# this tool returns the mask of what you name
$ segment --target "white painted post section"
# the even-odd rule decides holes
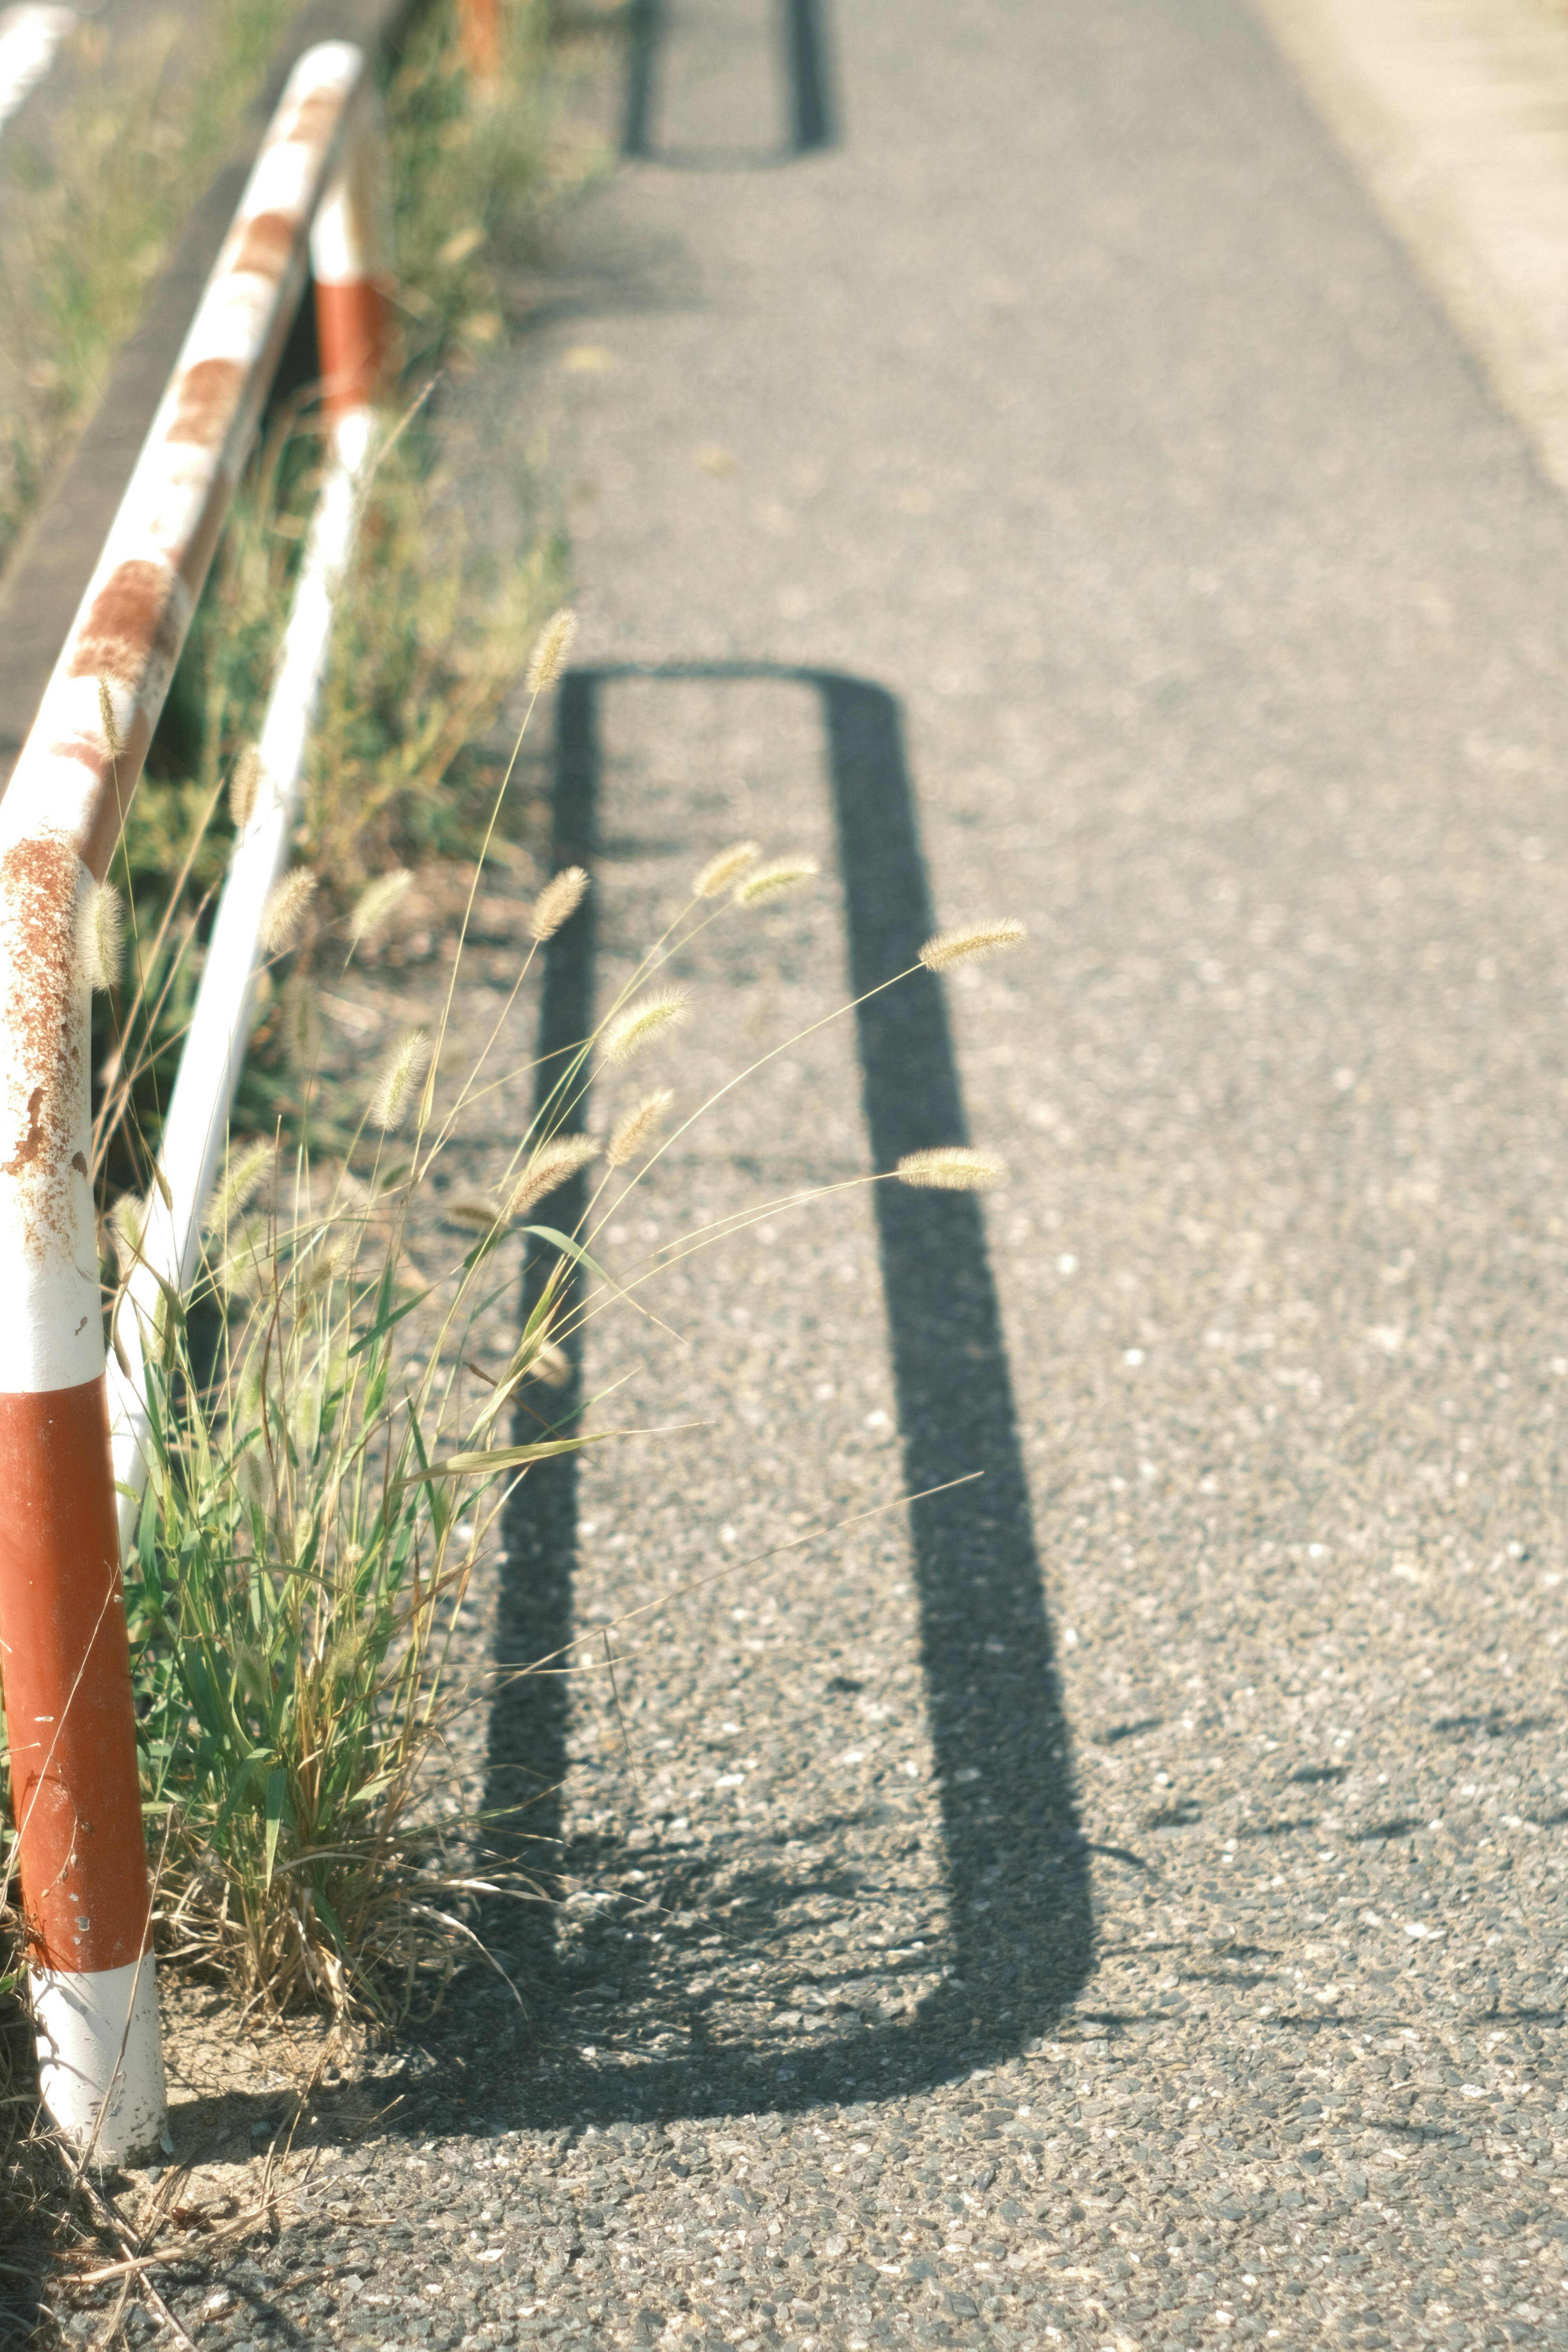
[[[0,10],[0,130],[16,111],[35,87],[46,77],[58,45],[76,26],[77,13],[65,5],[43,5],[43,0],[22,0],[22,4]]]

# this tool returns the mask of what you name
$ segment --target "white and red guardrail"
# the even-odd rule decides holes
[[[375,231],[380,128],[360,50],[328,42],[301,58],[289,80],[0,809],[0,1654],[20,1881],[46,2105],[79,2147],[121,2163],[167,2145],[164,2082],[150,1939],[151,1892],[140,1802],[89,1153],[91,1013],[78,938],[89,891],[105,874],[313,255],[324,391],[336,444],[274,700],[272,761],[236,865],[246,876],[210,989],[204,1054],[182,1066],[187,1117],[166,1139],[181,1192],[147,1253],[184,1272],[244,1045],[261,906],[287,847],[289,805],[325,651],[331,587],[346,550],[384,345],[386,312]],[[135,1452],[135,1392],[119,1397],[122,1448]]]

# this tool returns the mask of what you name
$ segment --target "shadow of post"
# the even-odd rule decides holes
[[[792,2109],[842,2098],[847,2080],[892,2097],[1008,2055],[1048,2027],[1083,1987],[1093,1955],[1088,1849],[1077,1822],[1069,1751],[997,1302],[977,1200],[883,1183],[874,1192],[906,1481],[912,1492],[981,1472],[979,1480],[915,1506],[909,1515],[930,1730],[940,1777],[952,1972],[910,2019],[792,2051],[789,2081],[743,2078],[747,2105]],[[913,964],[934,923],[895,700],[875,684],[828,673],[756,665],[691,664],[570,672],[560,693],[552,863],[593,865],[597,826],[596,691],[616,677],[779,681],[815,690],[823,711],[846,896],[849,977],[857,995]],[[923,971],[858,1008],[858,1049],[872,1160],[883,1171],[912,1149],[968,1139],[941,982]],[[497,1656],[510,1664],[554,1654],[572,1639],[577,1475],[570,1457],[531,1472],[509,1504]],[[518,1853],[563,1855],[561,1788],[566,1766],[566,1682],[545,1675],[506,1683],[493,1706],[490,1803],[532,1792]],[[634,2090],[571,2057],[531,2088],[532,2119],[568,2121],[626,2099],[643,2116],[723,2112],[738,2089],[695,2049],[637,2065]],[[545,1066],[593,1028],[593,897],[549,946],[540,1045]],[[539,1266],[529,1269],[524,1312],[537,1295]],[[562,1199],[563,1226],[581,1202]]]
[[[653,127],[663,51],[668,37],[668,0],[632,0],[626,16],[627,72],[620,150],[625,160],[653,161],[668,169],[740,171],[774,168],[836,143],[824,0],[775,0],[779,55],[786,89],[788,136],[777,148],[682,148],[658,144]]]
[[[977,1197],[883,1183],[874,1192],[907,1487],[913,1493],[981,1471],[981,1480],[921,1503],[910,1514],[931,1735],[940,1774],[957,1974],[984,1981],[994,2042],[1009,2002],[1023,2035],[1030,1999],[1069,2000],[1088,1973],[1091,1934],[1087,1865],[1073,1801],[1068,1741],[999,1311]],[[813,678],[823,698],[847,916],[849,980],[858,997],[913,963],[935,927],[895,701],[884,689],[862,681],[820,673]],[[860,1005],[858,1017],[863,1096],[874,1167],[883,1172],[911,1150],[969,1139],[942,983],[925,970]]]
[[[502,1520],[505,1559],[495,1632],[495,1657],[501,1673],[559,1655],[572,1640],[577,1517],[578,1458],[570,1454],[534,1466],[511,1498]],[[516,1809],[515,1823],[487,1841],[500,1859],[559,1894],[563,1790],[567,1758],[568,1681],[563,1673],[524,1673],[505,1682],[489,1717],[488,1806]],[[595,698],[590,676],[570,672],[560,686],[550,872],[594,862],[597,764]],[[547,948],[542,997],[536,1110],[544,1111],[570,1051],[592,1031],[596,918],[592,890]],[[569,1382],[549,1392],[551,1420],[569,1426],[581,1402],[581,1336],[568,1338]],[[525,1906],[521,1931],[509,1924],[495,1940],[528,1945],[533,1964],[554,1941],[550,1914]],[[552,1195],[551,1214],[568,1234],[579,1225],[587,1202],[585,1172]],[[525,1327],[556,1254],[533,1244],[524,1274],[521,1321]],[[549,1121],[552,1132],[579,1133],[585,1128],[587,1091],[581,1087]],[[538,1433],[527,1415],[520,1413],[515,1434],[521,1444]],[[563,1305],[570,1306],[570,1276]]]

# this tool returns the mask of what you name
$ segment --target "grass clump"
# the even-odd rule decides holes
[[[509,1045],[542,940],[571,919],[588,881],[571,868],[541,895],[522,969],[484,1051],[464,1074],[442,1068],[465,950],[460,937],[439,1019],[402,1037],[363,1093],[357,1129],[342,1158],[313,1164],[308,1148],[237,1150],[217,1202],[202,1278],[186,1298],[164,1299],[143,1334],[153,1454],[129,1590],[150,1808],[163,1852],[162,1934],[171,1954],[220,1969],[253,2000],[282,2008],[311,2004],[390,2020],[436,1998],[473,1935],[479,1895],[532,1891],[514,1862],[498,1875],[485,1863],[491,1822],[461,1808],[433,1768],[455,1710],[471,1708],[486,1682],[458,1638],[476,1563],[507,1494],[543,1459],[632,1432],[585,1428],[594,1403],[558,1393],[584,1329],[605,1308],[622,1309],[677,1260],[780,1211],[875,1177],[751,1205],[687,1235],[656,1262],[618,1276],[600,1263],[601,1234],[649,1170],[706,1109],[791,1045],[787,1037],[672,1122],[673,1091],[662,1087],[618,1111],[605,1139],[582,1131],[589,1078],[637,1047],[657,1056],[673,1018],[700,1013],[664,974],[710,922],[747,920],[745,904],[692,895],[592,1030],[542,1072]],[[514,1141],[501,1181],[481,1199],[441,1192],[451,1159],[493,1129],[496,1101],[543,1091],[542,1108]],[[900,1166],[890,1181],[978,1187],[1001,1177],[998,1164],[956,1146]],[[500,1362],[485,1319],[520,1296],[522,1253],[535,1265],[524,1328]],[[423,1271],[437,1225],[462,1230],[459,1257],[436,1276]],[[205,1317],[219,1331],[209,1369],[193,1338]]]
[[[462,70],[453,5],[425,9],[385,96],[407,392],[404,425],[381,453],[339,614],[331,678],[308,775],[302,841],[321,887],[267,974],[237,1131],[274,1132],[312,1098],[311,956],[324,944],[367,953],[393,925],[418,859],[474,852],[493,797],[496,766],[479,743],[519,672],[535,623],[553,600],[563,555],[520,497],[521,554],[479,561],[468,545],[426,411],[408,421],[406,405],[443,371],[459,375],[505,331],[495,268],[536,256],[542,220],[575,186],[581,167],[548,136],[543,2],[511,5],[500,74],[481,91]],[[406,1558],[389,1536],[350,1572],[355,1525],[330,1548],[334,1587],[273,1534],[254,1551],[254,1494],[221,1478],[205,1493],[192,1465],[223,1462],[255,1485],[250,1454],[228,1454],[232,1399],[192,1331],[216,1312],[233,1368],[235,1298],[215,1270],[197,1297],[172,1303],[150,1364],[169,1454],[137,1603],[147,1717],[172,1744],[149,1759],[160,1803],[193,1827],[174,1850],[193,1860],[176,1902],[185,1935],[212,1888],[223,1920],[211,1947],[258,1983],[274,1963],[247,1889],[243,1798],[204,1817],[202,1803],[262,1724],[237,1686],[225,1717],[198,1677],[202,1630],[171,1613],[162,1572],[176,1574],[184,1546],[206,1561],[207,1633],[236,1632],[222,1613],[249,1560],[242,1611],[265,1623],[272,1671],[290,1687],[288,1837],[264,1853],[263,1887],[306,1883],[287,1866],[299,1839],[314,1853],[343,1826],[331,1775],[312,1783],[308,1738],[343,1697],[326,1631],[336,1616],[378,1629],[357,1665],[372,1724],[384,1727],[412,1686],[428,1705],[431,1629],[450,1589],[431,1560],[437,1509]],[[95,986],[96,1160],[108,1278],[134,1265],[163,1106],[193,1004],[216,896],[258,781],[253,744],[322,460],[318,423],[304,395],[280,405],[237,498],[165,719],[83,950]],[[68,111],[47,155],[12,127],[0,167],[26,201],[4,263],[8,332],[0,338],[0,562],[4,562],[67,437],[82,419],[175,229],[261,79],[295,0],[217,0],[185,48],[121,50],[110,29],[84,24],[71,38],[92,97]],[[345,1236],[310,1243],[272,1208],[271,1312],[290,1343],[268,1360],[273,1389],[326,1381],[331,1333],[353,1327],[363,1232],[329,1282],[322,1272]],[[394,1748],[376,1727],[353,1751],[361,1790],[381,1779],[382,1801],[361,1811],[383,1887],[405,1867]],[[26,2057],[26,2033],[9,2000],[22,1969],[0,1733],[0,2025]],[[387,1954],[374,1898],[334,1879],[324,1894],[339,1927],[327,1949]],[[279,1507],[299,1524],[298,1481],[326,1475],[319,1430],[305,1451],[292,1423]],[[30,2112],[30,2086],[0,2063],[0,2180],[15,2179],[10,2122]],[[337,1445],[370,1391],[351,1384],[328,1416]],[[245,1186],[231,1185],[225,1221],[240,1221]],[[200,1504],[173,1536],[178,1498]],[[380,1236],[376,1205],[353,1213]],[[317,1094],[313,1149],[329,1119]],[[172,1696],[188,1670],[185,1715]],[[237,1139],[235,1166],[258,1171]]]

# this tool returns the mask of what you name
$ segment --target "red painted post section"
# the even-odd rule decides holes
[[[321,200],[311,232],[310,253],[324,404],[330,423],[374,405],[393,368],[386,191],[383,182],[384,145],[374,95],[367,90],[361,98],[342,160]]]
[[[0,1661],[16,1795],[19,1872],[45,2099],[58,2124],[101,2160],[121,2162],[153,2152],[166,2137],[163,2078],[149,1931],[150,1910],[111,1474],[90,1152],[89,1003],[78,943],[87,894],[105,872],[303,282],[308,228],[337,169],[363,65],[359,50],[335,42],[311,50],[293,73],[0,810]]]
[[[35,1961],[76,1971],[117,1970],[140,1959],[146,1947],[149,1903],[138,1785],[122,1768],[135,1740],[125,1622],[121,1595],[118,1524],[107,1471],[110,1436],[103,1383],[98,1381],[50,1393],[0,1396],[0,1486],[7,1504],[0,1521],[0,1590],[5,1594],[5,1693],[13,1795],[25,1864],[24,1894]],[[68,1583],[55,1572],[61,1559],[71,1563]],[[84,1478],[83,1465],[97,1463],[100,1475]],[[79,1792],[98,1791],[84,1811]]]
[[[490,81],[499,77],[502,49],[501,0],[462,0],[462,34],[465,60],[470,71],[480,80]]]

